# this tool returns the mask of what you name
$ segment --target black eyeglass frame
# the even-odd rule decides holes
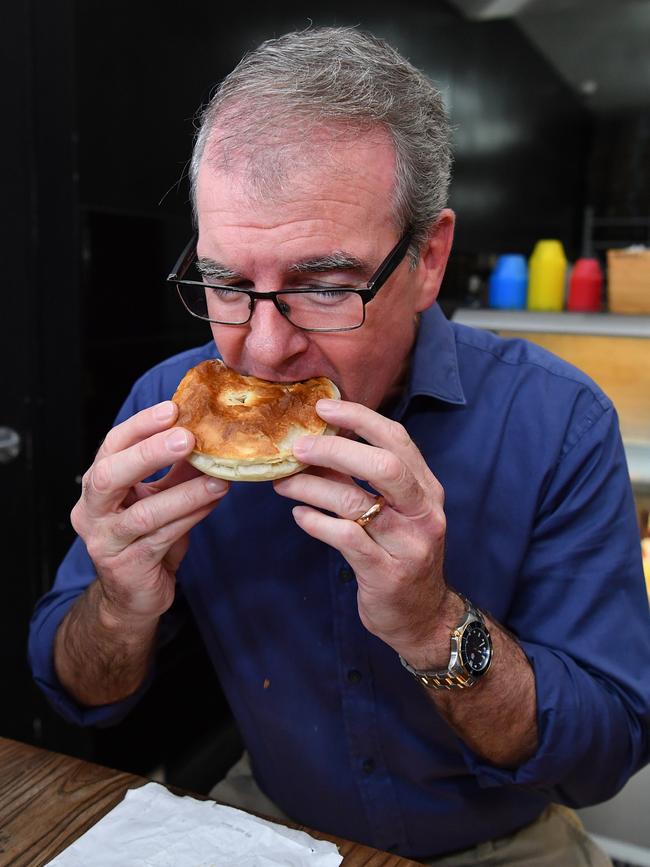
[[[183,277],[195,260],[197,254],[196,247],[199,235],[195,232],[178,259],[166,280],[175,285],[181,301],[186,310],[195,318],[217,324],[240,326],[248,323],[252,318],[257,300],[272,300],[280,313],[291,322],[278,297],[290,294],[312,293],[319,291],[312,288],[297,288],[263,292],[218,284],[205,283],[201,281],[185,281]],[[224,288],[249,296],[249,315],[245,321],[238,323],[223,322],[199,315],[190,310],[182,296],[181,286],[201,286],[205,288]],[[334,332],[355,330],[365,323],[365,309],[367,304],[374,299],[381,288],[403,260],[412,240],[413,232],[409,227],[404,233],[373,274],[364,288],[343,287],[327,289],[328,293],[354,293],[361,297],[363,308],[363,319],[358,325],[332,328],[308,328],[290,323],[296,327],[309,332]]]

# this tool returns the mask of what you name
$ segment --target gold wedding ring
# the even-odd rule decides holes
[[[354,521],[358,525],[363,528],[364,528],[380,514],[385,503],[385,498],[382,496],[378,496],[374,504],[370,508]]]

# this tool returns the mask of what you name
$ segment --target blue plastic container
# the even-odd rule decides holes
[[[522,255],[516,254],[505,254],[499,256],[489,279],[488,304],[491,308],[526,309],[528,279],[528,271],[526,258]]]

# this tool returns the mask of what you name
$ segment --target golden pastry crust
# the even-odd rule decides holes
[[[179,385],[172,399],[179,407],[178,425],[189,429],[195,436],[197,446],[188,460],[205,473],[230,480],[267,480],[292,474],[305,467],[292,456],[292,444],[295,439],[303,434],[317,435],[335,433],[315,412],[315,403],[322,398],[340,398],[339,389],[325,376],[294,383],[269,382],[255,377],[241,375],[229,369],[219,360],[207,360],[189,370]]]

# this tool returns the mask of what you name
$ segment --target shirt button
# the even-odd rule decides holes
[[[368,758],[363,760],[361,767],[364,774],[369,775],[375,770],[375,762],[372,758]]]
[[[350,684],[355,684],[361,681],[362,677],[362,673],[355,669],[350,669],[347,673],[347,679]]]
[[[355,577],[354,571],[348,566],[345,566],[340,569],[339,574],[339,580],[343,583],[348,583],[352,581]]]

